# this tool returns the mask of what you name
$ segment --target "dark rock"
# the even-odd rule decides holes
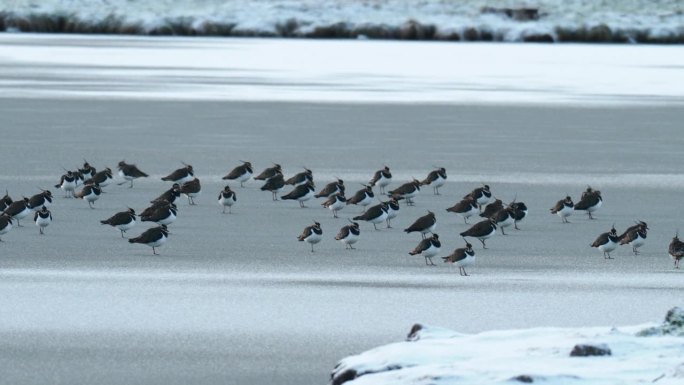
[[[646,329],[641,331],[636,334],[638,336],[648,336],[667,335],[684,336],[684,310],[678,307],[674,307],[667,312],[665,319],[662,325]]]
[[[412,327],[409,333],[406,338],[407,341],[416,341],[420,338],[419,333],[423,328],[424,327],[420,324],[416,323]]]
[[[486,7],[481,8],[481,13],[486,14],[494,14],[502,16],[518,21],[527,21],[538,20],[540,15],[538,9],[534,8],[506,8]]]
[[[357,374],[356,370],[350,369],[338,374],[334,372],[331,375],[331,385],[340,385],[348,381],[354,380],[357,376]]]
[[[573,349],[570,354],[571,357],[578,357],[599,356],[612,355],[610,348],[604,344],[593,345],[581,344],[577,344]]]
[[[521,375],[511,378],[511,381],[515,381],[523,383],[533,383],[534,381],[534,380],[531,376],[527,375]]]
[[[554,38],[549,34],[532,34],[524,36],[523,41],[528,42],[537,42],[552,43],[554,42]]]

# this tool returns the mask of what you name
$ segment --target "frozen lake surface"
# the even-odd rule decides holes
[[[111,185],[92,211],[84,201],[64,199],[55,188],[54,221],[41,238],[32,222],[3,236],[0,246],[0,369],[7,384],[78,383],[322,384],[339,358],[401,339],[410,325],[419,321],[469,333],[509,328],[626,325],[658,321],[671,306],[680,305],[684,281],[667,254],[667,245],[682,222],[678,201],[684,182],[682,177],[681,98],[667,83],[636,89],[638,103],[626,103],[619,97],[606,103],[563,102],[553,86],[546,89],[552,103],[498,103],[497,86],[479,105],[465,105],[434,97],[430,91],[415,92],[416,100],[442,102],[413,104],[399,85],[396,98],[360,98],[349,104],[343,87],[310,85],[295,76],[277,87],[301,99],[268,99],[269,78],[248,82],[256,97],[241,101],[233,79],[223,88],[212,74],[205,88],[196,87],[198,78],[149,62],[154,71],[130,78],[137,59],[155,58],[150,52],[172,43],[209,53],[207,40],[96,39],[0,36],[1,87],[0,112],[2,123],[0,190],[8,189],[11,197],[29,196],[58,182],[63,167],[74,169],[85,158],[97,168],[114,167],[120,159],[135,163],[152,177],[136,181],[134,189]],[[446,167],[450,179],[437,197],[425,188],[413,207],[403,207],[392,229],[375,230],[364,222],[357,250],[348,251],[332,237],[360,208],[346,207],[337,220],[315,200],[305,209],[290,201],[274,202],[255,180],[236,190],[239,200],[231,215],[222,215],[215,201],[226,173],[242,160],[252,161],[257,172],[277,161],[288,176],[311,167],[318,188],[338,176],[353,193],[382,165],[391,166],[397,185],[413,177],[422,178],[435,166]],[[443,211],[480,183],[488,183],[499,199],[524,201],[531,211],[518,230],[489,240],[487,251],[474,242],[478,260],[467,278],[447,266],[426,267],[421,258],[407,255],[420,238],[400,231],[428,210],[436,211],[443,255],[464,243],[457,234],[467,228],[462,219]],[[193,164],[204,188],[196,207],[181,199],[178,220],[170,226],[170,240],[155,257],[147,246],[127,244],[115,230],[98,222],[129,206],[139,211],[169,186],[159,178],[180,166],[182,161]],[[614,223],[619,232],[639,218],[652,229],[639,257],[623,246],[609,262],[588,245]],[[605,201],[594,222],[577,213],[565,225],[547,209],[568,193],[577,199],[588,183],[601,190]],[[324,238],[313,253],[295,237],[315,219],[323,224]],[[233,41],[252,53],[270,45],[279,53],[277,41]],[[167,63],[185,67],[183,55],[173,47]],[[655,72],[645,68],[629,79],[646,83]],[[368,65],[369,82],[387,83]],[[541,74],[562,83],[562,74],[555,71]],[[128,235],[137,235],[149,225],[137,225]],[[109,61],[111,73],[92,63]],[[126,81],[130,82],[123,92],[109,92]],[[430,44],[415,44],[409,49],[432,49]],[[201,64],[193,74],[212,73]],[[9,86],[13,75],[22,86]],[[616,96],[625,90],[615,81]],[[113,49],[119,56],[102,59]],[[183,95],[182,84],[192,89]]]

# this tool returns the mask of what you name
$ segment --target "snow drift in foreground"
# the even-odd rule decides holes
[[[416,324],[405,341],[384,346],[345,358],[337,364],[331,375],[331,384],[374,384],[433,384],[532,383],[541,382],[549,384],[633,384],[637,383],[684,384],[684,309],[674,308],[669,311],[663,324],[656,326],[569,328],[540,328],[504,331],[494,331],[468,335],[442,328]],[[581,351],[586,346],[595,348]],[[587,356],[576,356],[588,352]]]

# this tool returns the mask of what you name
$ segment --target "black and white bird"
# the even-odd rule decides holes
[[[338,193],[329,197],[326,201],[322,203],[322,206],[332,211],[334,218],[338,218],[338,214],[339,210],[341,210],[346,207],[347,201],[345,197],[342,193]]]
[[[678,237],[678,231],[675,236],[669,245],[668,249],[669,255],[673,258],[674,262],[674,268],[679,269],[681,260],[684,256],[684,242],[680,241]],[[0,224],[0,234],[2,234],[1,229],[1,221]]]
[[[110,184],[113,180],[113,175],[111,169],[108,167],[103,170],[96,173],[90,178],[85,180],[84,184],[97,184],[100,188],[105,187]]]
[[[168,239],[169,233],[167,226],[162,224],[162,225],[148,229],[141,234],[137,237],[132,238],[127,241],[130,243],[137,243],[144,244],[153,248],[153,255],[157,255],[156,250],[157,247],[160,247],[166,243]]]
[[[44,234],[44,230],[52,221],[52,217],[51,213],[46,206],[42,206],[41,210],[36,211],[34,215],[34,220],[35,224],[39,227],[39,232],[42,236]]]
[[[316,198],[328,198],[334,195],[339,194],[345,194],[345,188],[344,183],[342,179],[337,179],[337,180],[327,184],[322,190],[315,195]]]
[[[1,198],[0,199],[0,212],[5,210],[13,201],[11,197],[9,195],[8,190],[6,190],[6,194]]]
[[[42,192],[34,195],[29,199],[28,205],[32,210],[36,211],[40,210],[43,206],[47,207],[51,207],[53,197],[50,190],[43,190]]]
[[[563,223],[570,223],[567,218],[574,213],[574,204],[570,196],[566,196],[566,198],[557,202],[555,206],[550,209],[551,214],[555,214],[561,217]]]
[[[439,195],[439,188],[443,186],[446,182],[447,176],[445,168],[439,168],[430,172],[427,176],[421,183],[423,186],[430,185],[433,189],[434,195]]]
[[[232,206],[236,203],[237,199],[236,194],[233,190],[231,190],[230,186],[226,185],[220,193],[218,197],[218,202],[223,208],[222,214],[226,214],[226,207],[228,207],[228,213],[232,213]]]
[[[160,179],[166,181],[170,181],[175,183],[182,184],[190,181],[194,179],[194,170],[192,165],[187,164],[183,163],[185,167],[177,169],[168,175]]]
[[[524,202],[517,202],[514,200],[513,202],[508,205],[513,209],[513,213],[515,222],[514,223],[514,229],[519,230],[517,223],[521,221],[526,217],[528,213],[528,209]]]
[[[590,219],[596,219],[591,215],[602,206],[602,201],[601,192],[598,190],[594,190],[589,186],[586,191],[583,192],[581,200],[574,205],[574,210],[581,211],[586,211]]]
[[[432,257],[438,255],[441,247],[438,234],[433,234],[430,238],[422,239],[421,241],[413,250],[408,253],[411,255],[420,255],[424,256],[426,265],[436,266],[432,260]]]
[[[314,244],[319,243],[322,239],[322,234],[323,234],[321,226],[319,222],[314,222],[314,224],[305,228],[301,234],[296,238],[300,241],[308,242],[311,246],[311,252],[314,252]]]
[[[121,237],[124,238],[124,233],[135,226],[137,217],[134,209],[130,208],[127,211],[119,212],[115,214],[109,218],[105,220],[101,220],[100,223],[105,225],[109,225],[118,229],[121,233]]]
[[[85,179],[89,179],[94,177],[97,172],[96,168],[91,165],[84,158],[84,163],[82,167],[83,168],[78,168],[78,173]]]
[[[281,196],[281,200],[297,200],[301,208],[305,208],[304,202],[314,197],[315,191],[314,185],[310,182],[305,184],[295,185],[294,189],[287,194]]]
[[[161,207],[169,206],[173,203],[165,200],[156,200],[151,202],[152,204],[143,210],[139,215],[141,217],[145,216],[149,217],[151,215]]]
[[[474,264],[475,260],[475,253],[470,243],[466,242],[466,248],[458,248],[454,250],[451,254],[445,257],[442,257],[445,263],[449,263],[454,264],[459,267],[459,272],[461,276],[468,276],[465,268]]]
[[[479,209],[477,204],[475,200],[469,197],[462,200],[451,207],[446,209],[447,212],[452,212],[463,217],[465,223],[467,224],[468,218],[475,215],[479,213]]]
[[[30,215],[33,212],[29,206],[29,198],[24,197],[23,199],[12,202],[3,212],[5,214],[9,216],[15,221],[16,219],[17,227],[24,227],[20,225],[20,220]]]
[[[77,186],[77,178],[72,171],[68,170],[65,174],[61,176],[59,183],[54,186],[55,188],[59,188],[63,190],[65,194],[65,198],[74,198],[74,192]]]
[[[177,212],[177,207],[174,203],[170,203],[166,205],[161,205],[155,209],[149,214],[145,212],[141,213],[140,218],[141,222],[155,222],[160,225],[168,225],[172,223],[176,220],[178,211]]]
[[[632,250],[635,255],[639,255],[638,248],[644,245],[647,235],[648,228],[645,222],[638,222],[637,225],[629,227],[623,234],[619,236],[619,244],[622,245],[628,244],[628,245],[632,246]]]
[[[391,225],[391,220],[397,217],[400,210],[399,200],[402,198],[396,198],[392,197],[389,201],[385,202],[387,205],[387,217],[386,221],[387,225],[386,227],[388,228],[392,228]]]
[[[610,231],[600,234],[597,238],[590,246],[597,248],[604,253],[604,259],[613,259],[609,254],[618,247],[619,237],[613,225]]]
[[[282,170],[281,165],[277,164],[274,164],[274,166],[269,168],[267,168],[261,172],[258,176],[254,177],[255,180],[267,180],[276,176],[279,175],[282,177]]]
[[[369,222],[373,224],[375,230],[377,230],[377,224],[381,223],[386,221],[388,215],[387,208],[387,204],[383,202],[378,204],[370,207],[364,212],[361,215],[353,217],[353,220],[361,220]]]
[[[360,228],[358,222],[351,222],[351,224],[346,226],[342,227],[336,236],[335,239],[345,244],[345,248],[350,249],[354,249],[353,245],[358,241],[360,234]]]
[[[427,212],[429,213],[415,220],[413,224],[403,230],[407,233],[416,232],[420,232],[423,239],[427,238],[426,237],[426,233],[433,233],[436,228],[436,216],[433,212],[429,211]]]
[[[301,172],[286,180],[285,183],[287,185],[299,186],[300,185],[309,184],[314,185],[313,181],[313,177],[312,170],[305,168],[303,172]]]
[[[151,203],[159,202],[163,202],[174,203],[176,199],[180,197],[181,193],[181,187],[179,183],[174,183],[171,188],[165,191],[159,196],[151,201]]]
[[[485,184],[484,183],[483,187],[476,188],[463,198],[470,197],[475,200],[478,205],[480,209],[490,201],[492,196],[492,193],[489,185]]]
[[[351,197],[347,199],[346,204],[352,204],[364,207],[364,209],[374,201],[375,196],[370,185],[364,185],[363,184],[364,188],[359,190]]]
[[[392,175],[389,167],[385,166],[384,168],[375,172],[372,178],[369,182],[369,186],[373,187],[377,185],[381,194],[384,194],[384,188],[390,183],[392,179]]]
[[[486,248],[485,240],[488,239],[496,234],[497,226],[493,220],[489,219],[486,219],[474,224],[471,228],[459,234],[463,237],[471,237],[476,238],[481,241],[484,250]]]
[[[240,187],[244,187],[244,182],[248,181],[252,175],[253,171],[251,163],[246,161],[241,161],[243,164],[236,167],[230,171],[227,175],[222,178],[224,180],[235,180],[240,183]]]
[[[102,191],[99,185],[91,182],[87,182],[82,189],[74,194],[74,197],[82,199],[87,201],[91,209],[94,209],[94,202],[97,201],[102,193]]]
[[[506,235],[504,229],[504,228],[515,224],[515,216],[514,211],[511,207],[507,207],[500,210],[489,218],[494,222],[501,231],[502,235]]]
[[[405,199],[407,206],[413,206],[414,204],[413,199],[419,194],[421,182],[414,178],[412,181],[405,183],[397,188],[393,190],[389,191],[388,196],[392,197]]]
[[[190,181],[183,183],[180,187],[180,192],[186,196],[190,205],[196,205],[194,198],[198,196],[201,192],[201,184],[199,178],[195,178]]]
[[[485,218],[489,218],[501,210],[504,209],[503,201],[500,199],[496,199],[492,202],[486,205],[482,211],[480,212],[479,216]]]
[[[263,186],[260,189],[263,191],[270,191],[272,194],[273,201],[278,201],[277,194],[283,190],[285,183],[283,175],[279,173],[267,179]]]
[[[1,236],[8,233],[13,227],[13,221],[12,217],[6,214],[2,213],[0,213],[0,236]],[[0,237],[0,242],[3,242],[1,238]]]
[[[118,175],[126,180],[123,182],[119,183],[119,185],[126,184],[124,183],[129,182],[129,188],[133,188],[133,180],[143,177],[148,177],[149,175],[141,170],[134,164],[128,164],[123,160],[118,163]]]

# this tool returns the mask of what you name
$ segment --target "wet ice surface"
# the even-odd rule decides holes
[[[318,384],[326,382],[329,371],[340,358],[403,338],[407,326],[419,321],[468,333],[510,328],[627,325],[660,320],[667,309],[680,304],[684,283],[666,253],[670,239],[681,225],[678,200],[684,180],[679,173],[684,160],[679,134],[683,111],[677,107],[572,108],[561,106],[480,106],[361,104],[251,103],[208,101],[109,100],[103,96],[95,100],[1,99],[2,124],[0,190],[8,189],[12,197],[29,196],[56,183],[64,167],[74,169],[85,158],[99,169],[125,159],[152,175],[129,188],[112,184],[91,211],[85,202],[61,198],[60,190],[51,188],[57,199],[52,209],[55,221],[41,238],[31,221],[5,235],[0,246],[0,369],[5,383],[153,383]],[[357,190],[379,167],[391,166],[397,185],[413,177],[422,178],[435,166],[446,167],[450,179],[437,197],[425,188],[412,207],[402,207],[393,229],[376,231],[363,222],[358,250],[348,251],[332,237],[360,208],[346,207],[337,220],[315,200],[302,210],[293,202],[272,202],[253,180],[240,190],[233,215],[222,215],[216,200],[224,175],[242,159],[251,161],[257,172],[277,161],[289,176],[309,166],[319,188],[337,176],[345,180],[349,193]],[[464,243],[457,234],[467,228],[461,219],[443,211],[480,183],[488,183],[499,199],[524,201],[531,211],[518,230],[489,240],[486,251],[475,240],[476,262],[465,279],[448,266],[426,267],[421,258],[407,255],[420,238],[400,231],[428,210],[436,211],[443,255]],[[158,178],[181,166],[181,160],[194,166],[204,188],[195,208],[182,199],[169,242],[154,257],[148,246],[127,244],[115,230],[98,222],[129,206],[139,211],[169,186]],[[615,260],[607,261],[588,244],[614,223],[619,231],[639,218],[652,229],[639,257],[623,247],[614,252]],[[576,199],[588,183],[602,191],[605,201],[594,222],[577,213],[565,225],[547,209],[568,193]],[[314,220],[321,222],[325,237],[313,253],[295,237]],[[146,224],[130,229],[129,236],[142,232]]]

